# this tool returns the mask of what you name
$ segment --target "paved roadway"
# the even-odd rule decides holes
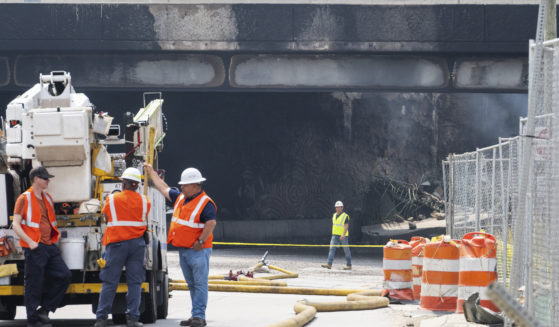
[[[341,269],[344,263],[342,251],[339,250],[332,270],[321,269],[320,264],[325,262],[327,249],[309,249],[270,249],[268,263],[300,274],[298,279],[285,279],[289,286],[328,288],[380,288],[382,284],[382,256],[378,250],[361,250],[361,253],[354,253],[353,270],[345,271]],[[306,299],[313,301],[344,301],[344,297],[264,294],[210,292],[206,321],[210,327],[264,326],[293,316],[293,306],[297,300]],[[311,327],[370,326],[380,327],[387,326],[469,326],[461,315],[436,314],[430,311],[419,310],[416,304],[392,305],[388,308],[360,311],[320,313],[307,326]],[[230,269],[234,271],[245,270],[257,263],[266,249],[216,249],[212,254],[210,275],[228,273]],[[95,320],[90,305],[74,305],[62,308],[52,315],[55,327],[93,326]],[[189,318],[190,302],[188,292],[173,290],[169,305],[169,314],[167,320],[161,320],[150,326],[178,326],[180,320]],[[182,279],[176,252],[170,252],[168,256],[170,273],[171,278]],[[0,322],[1,327],[21,327],[26,326],[24,307],[18,307],[15,321],[7,322]]]

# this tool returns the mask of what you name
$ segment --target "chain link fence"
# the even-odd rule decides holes
[[[457,155],[452,153],[443,163],[444,189],[447,226],[447,232],[453,239],[459,239],[466,233],[483,230],[495,236],[498,241],[498,277],[504,286],[508,286],[512,262],[512,243],[513,213],[512,209],[516,203],[518,194],[518,183],[519,137],[507,139],[500,139],[499,144],[472,152]]]
[[[451,154],[443,163],[444,192],[448,233],[454,238],[460,239],[464,234],[482,229],[495,236],[498,242],[498,280],[535,318],[542,326],[559,327],[559,248],[555,243],[554,237],[559,235],[559,128],[558,124],[559,104],[559,39],[539,44],[532,44],[530,58],[531,76],[528,117],[520,120],[518,137],[502,139],[496,145],[463,154]],[[506,320],[506,326],[512,326],[511,321]],[[534,64],[539,60],[539,65]]]

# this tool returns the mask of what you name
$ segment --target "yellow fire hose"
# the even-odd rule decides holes
[[[209,291],[228,292],[264,293],[287,294],[314,295],[339,296],[345,296],[349,294],[363,291],[364,290],[348,289],[318,289],[314,288],[292,287],[271,286],[253,285],[233,285],[211,284],[211,282],[208,286]],[[188,285],[185,283],[170,283],[169,290],[188,290]]]
[[[208,287],[209,291],[233,292],[264,293],[287,294],[316,295],[339,296],[346,296],[347,301],[319,303],[320,302],[299,301],[294,305],[295,316],[283,321],[267,326],[270,327],[300,327],[305,325],[313,319],[317,312],[360,310],[374,309],[388,306],[389,302],[388,298],[382,297],[380,290],[323,289],[296,287],[287,287],[285,283],[270,281],[274,279],[289,278],[297,278],[298,274],[289,271],[272,265],[267,265],[268,268],[281,272],[282,275],[265,276],[257,278],[252,278],[241,275],[238,276],[238,281],[231,281],[225,280],[229,275],[219,275],[209,276],[209,283]],[[188,290],[188,286],[184,280],[171,280],[169,286],[169,290]],[[248,271],[254,271],[265,265],[266,252],[262,260]]]
[[[278,286],[282,287],[287,286],[287,283],[283,282],[274,281],[268,280],[253,279],[247,278],[246,280],[244,279],[236,281],[226,280],[208,280],[209,284],[214,284],[214,285],[218,284],[233,285],[253,285],[274,286]],[[172,284],[184,284],[187,283],[183,280],[168,280]]]
[[[299,301],[295,304],[294,309],[296,316],[274,324],[269,325],[266,327],[300,327],[305,325],[313,319],[317,312],[338,311],[363,310],[374,309],[388,306],[389,302],[388,298],[380,296],[380,290],[371,290],[348,294],[347,298],[348,302],[328,302],[324,303],[304,301]]]

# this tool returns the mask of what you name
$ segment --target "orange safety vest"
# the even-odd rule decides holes
[[[141,237],[147,229],[147,219],[151,206],[149,199],[145,196],[134,191],[125,190],[121,192],[107,196],[103,209],[103,213],[107,216],[108,220],[107,225],[103,237],[103,245],[124,241]]]
[[[213,200],[203,191],[196,197],[184,205],[185,198],[182,192],[177,199],[174,206],[174,211],[168,235],[168,242],[174,246],[179,247],[191,248],[193,246],[194,242],[198,240],[203,230],[205,224],[200,222],[200,216],[207,203],[210,202],[217,208]],[[213,232],[205,241],[203,245],[204,248],[212,248]]]
[[[26,209],[23,214],[21,224],[23,231],[34,241],[39,242],[41,237],[39,226],[41,219],[41,209],[38,200],[34,194],[31,186],[27,191],[21,194],[20,197],[24,196],[24,205]],[[51,242],[55,243],[58,241],[60,233],[58,232],[55,212],[54,211],[54,203],[52,197],[48,193],[43,191],[42,195],[45,206],[47,209],[49,221],[54,232],[51,235]],[[29,249],[29,245],[22,239],[20,239],[20,245]]]

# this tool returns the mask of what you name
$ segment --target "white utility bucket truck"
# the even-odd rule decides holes
[[[144,106],[135,115],[125,114],[124,138],[120,138],[120,126],[111,124],[112,118],[105,113],[98,111],[85,94],[76,92],[72,86],[70,73],[62,71],[54,71],[47,75],[40,75],[38,83],[8,104],[2,126],[0,166],[0,320],[14,320],[17,305],[23,305],[24,283],[24,255],[18,237],[11,227],[14,203],[18,196],[31,185],[27,175],[33,167],[43,165],[54,176],[49,185],[48,191],[54,199],[58,227],[61,234],[58,244],[64,260],[72,272],[72,281],[64,300],[64,304],[91,304],[95,313],[101,288],[99,275],[104,249],[101,242],[105,224],[101,210],[105,198],[109,193],[120,191],[121,183],[118,179],[126,167],[135,167],[142,171],[142,164],[147,161],[157,168],[157,154],[163,147],[164,129],[161,94],[147,105],[144,93]],[[146,281],[142,286],[141,320],[148,324],[166,318],[168,309],[168,284],[166,250],[166,230],[165,199],[156,189],[148,187],[145,179],[138,191],[147,195],[152,203],[148,224],[149,243],[147,247],[145,262],[147,268]],[[126,299],[126,273],[123,272],[113,306],[113,320],[116,324],[125,323]],[[121,153],[110,153],[107,148],[120,148]]]

